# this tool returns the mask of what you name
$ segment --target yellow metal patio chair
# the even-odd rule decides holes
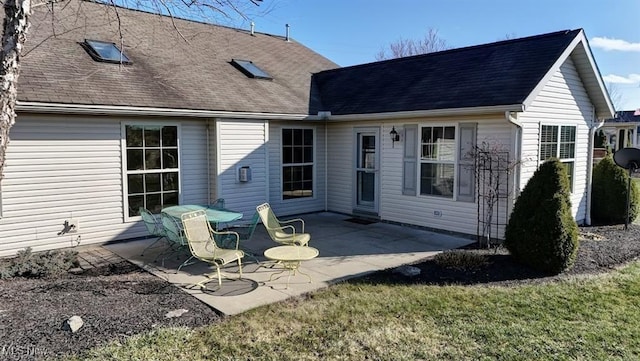
[[[303,220],[299,218],[281,221],[276,217],[268,203],[264,203],[256,207],[256,209],[259,214],[263,224],[269,235],[272,240],[279,244],[307,246],[310,239],[310,234],[305,233],[305,225]],[[296,222],[300,223],[300,228],[301,232],[298,233],[292,223]]]
[[[242,279],[242,267],[241,260],[245,253],[239,249],[239,235],[235,232],[217,232],[212,229],[206,217],[206,212],[202,210],[186,213],[181,216],[184,232],[191,252],[194,257],[215,267],[217,272],[218,286],[222,286],[220,267],[232,262],[237,261],[239,269],[239,278]],[[218,247],[215,239],[229,239],[229,237],[235,238],[235,249],[227,249]],[[199,282],[191,286],[197,286],[202,289],[206,289],[206,283],[210,282],[212,278],[212,274],[205,274],[206,278]]]

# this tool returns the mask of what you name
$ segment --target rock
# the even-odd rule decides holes
[[[83,327],[84,323],[81,317],[80,316],[76,316],[74,315],[65,321],[63,325],[63,330],[68,331],[72,333],[76,333],[81,327]]]
[[[401,266],[396,268],[391,272],[395,273],[399,273],[404,276],[409,277],[413,277],[418,275],[422,272],[421,271],[418,267],[405,265],[406,266]]]
[[[79,267],[70,268],[68,272],[74,275],[79,275],[83,273],[85,271],[81,268]]]
[[[183,314],[188,312],[188,310],[186,309],[177,309],[175,310],[169,311],[166,315],[165,313],[165,318],[173,318],[182,316]]]

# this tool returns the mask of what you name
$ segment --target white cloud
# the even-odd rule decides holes
[[[601,48],[606,51],[610,51],[614,50],[619,51],[636,52],[640,52],[640,43],[631,43],[625,40],[619,39],[613,39],[605,37],[593,37],[590,42],[593,47]]]
[[[627,76],[621,76],[613,74],[610,74],[603,77],[603,79],[608,83],[623,84],[633,84],[640,83],[640,74],[630,74]]]

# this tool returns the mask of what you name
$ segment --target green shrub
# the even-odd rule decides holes
[[[578,247],[578,227],[572,215],[571,209],[569,181],[565,166],[558,159],[552,158],[541,165],[528,182],[516,202],[505,231],[505,246],[518,261],[541,271],[556,274],[568,269],[574,262]]]
[[[620,167],[615,164],[611,155],[608,156],[599,161],[594,168],[593,175],[592,196],[591,215],[594,222],[600,224],[619,224],[626,222],[627,212],[627,193],[629,178],[628,171]],[[640,193],[636,183],[631,181],[631,191],[629,217],[630,223],[637,218],[639,211],[639,201],[638,197]]]
[[[0,265],[0,279],[5,279],[15,277],[34,277],[32,278],[57,276],[66,272],[71,268],[78,264],[76,251],[69,250],[61,251],[56,250],[38,253],[33,253],[30,247],[18,252],[16,257],[12,259],[3,261]]]

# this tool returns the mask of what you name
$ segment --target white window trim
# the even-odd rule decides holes
[[[300,202],[317,199],[317,149],[318,145],[317,140],[317,127],[312,126],[284,125],[279,128],[278,132],[280,140],[279,147],[279,152],[280,160],[279,158],[280,177],[279,182],[280,194],[279,198],[281,202]],[[313,130],[313,144],[312,165],[313,169],[312,174],[312,197],[302,197],[287,199],[284,198],[284,189],[283,185],[284,181],[284,169],[285,165],[283,161],[283,141],[282,134],[284,129],[304,129]],[[290,163],[285,166],[300,166],[309,165],[309,163]]]
[[[417,182],[417,197],[423,197],[444,200],[457,201],[457,186],[456,186],[459,176],[458,171],[459,159],[458,152],[460,139],[459,130],[459,122],[447,122],[443,123],[437,122],[439,123],[424,123],[418,124],[417,159],[418,166],[416,174]],[[454,127],[454,161],[435,161],[422,158],[422,129],[426,127]],[[427,194],[422,194],[421,183],[420,176],[421,178],[421,166],[426,163],[433,164],[452,164],[454,168],[453,189],[452,197],[442,196]]]
[[[574,173],[570,175],[570,192],[572,193],[575,188],[575,184],[576,160],[575,156],[577,153],[577,148],[578,130],[579,128],[577,124],[562,124],[540,123],[539,130],[538,155],[537,153],[538,163],[538,167],[547,159],[543,160],[541,159],[542,139],[542,127],[549,126],[558,128],[558,136],[554,157],[558,159],[563,163],[573,163],[573,167],[572,172]],[[561,127],[571,127],[575,128],[574,153],[574,158],[559,158],[560,152],[561,140]]]
[[[182,204],[182,186],[183,182],[182,175],[182,158],[183,160],[181,141],[182,137],[181,128],[181,123],[175,122],[150,122],[121,122],[121,178],[123,187],[122,198],[124,222],[136,222],[140,220],[141,216],[130,217],[128,210],[129,206],[128,202],[127,157],[126,134],[126,126],[177,126],[178,167],[178,177],[179,181],[178,188],[178,200],[179,204]],[[155,173],[155,171],[149,171],[148,173]],[[143,171],[135,173],[147,173]]]

